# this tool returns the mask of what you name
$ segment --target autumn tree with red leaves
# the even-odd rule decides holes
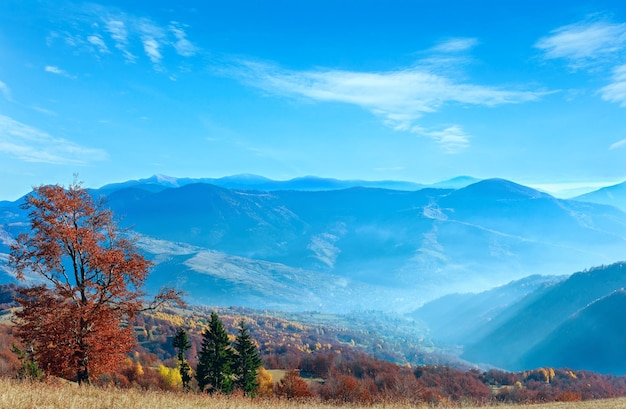
[[[313,394],[309,391],[307,383],[300,377],[298,370],[293,369],[287,372],[283,378],[275,386],[275,396],[282,397],[289,399],[313,397]]]
[[[11,249],[9,263],[15,268],[18,279],[24,280],[27,275],[35,274],[45,283],[19,290],[17,299],[22,309],[16,313],[17,336],[26,344],[33,347],[38,364],[48,374],[89,384],[91,377],[114,370],[124,359],[135,343],[132,327],[122,325],[138,311],[175,301],[180,304],[180,294],[172,290],[162,290],[150,304],[146,305],[142,288],[152,264],[139,253],[131,238],[114,223],[112,212],[103,208],[101,202],[96,203],[79,182],[75,182],[66,189],[59,185],[36,187],[23,206],[29,213],[31,228],[30,234],[20,234]]]

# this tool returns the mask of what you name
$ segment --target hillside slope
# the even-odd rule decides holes
[[[508,308],[482,328],[483,337],[466,348],[463,357],[469,361],[485,363],[510,370],[521,370],[533,367],[537,364],[546,365],[550,363],[573,364],[579,359],[586,360],[587,364],[599,368],[608,368],[604,358],[597,353],[580,358],[568,356],[577,347],[579,352],[589,348],[597,350],[602,346],[607,348],[607,353],[617,357],[621,356],[621,352],[609,347],[611,342],[621,343],[624,327],[623,321],[619,318],[621,310],[613,310],[612,314],[604,315],[597,313],[611,311],[607,306],[621,305],[624,297],[620,290],[626,286],[626,263],[615,263],[574,274],[566,280],[530,294],[520,301]],[[616,360],[612,368],[621,373],[626,373],[626,359]],[[594,325],[606,332],[590,333],[584,327]],[[597,342],[598,337],[608,337],[604,344]],[[565,340],[565,334],[577,335]]]
[[[623,375],[626,371],[626,324],[623,319],[623,313],[626,309],[626,292],[623,288],[593,302],[571,316],[550,334],[520,358],[520,366],[528,367],[547,366],[589,370],[601,373],[611,373],[617,375]]]

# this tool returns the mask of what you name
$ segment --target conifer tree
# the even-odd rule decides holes
[[[239,332],[234,343],[234,348],[236,352],[234,369],[235,381],[235,386],[243,391],[246,396],[254,396],[258,387],[258,382],[257,377],[259,368],[262,363],[257,347],[252,340],[249,332],[242,319],[239,325]]]
[[[189,383],[191,380],[191,369],[185,358],[185,352],[191,348],[191,344],[188,338],[186,331],[182,327],[178,329],[178,330],[173,340],[173,346],[177,351],[177,356],[179,363],[179,372],[181,376],[183,389],[185,391],[189,391]]]
[[[17,379],[33,381],[37,380],[42,381],[44,380],[45,376],[44,372],[40,369],[35,359],[34,354],[32,347],[31,347],[30,351],[27,349],[22,350],[13,344],[11,350],[17,357],[21,364],[16,375]]]
[[[198,363],[196,373],[196,378],[200,392],[206,389],[210,393],[218,392],[227,393],[231,392],[233,385],[232,370],[233,358],[234,354],[229,341],[228,335],[221,321],[216,313],[212,312],[208,328],[203,332],[201,349],[198,356]]]

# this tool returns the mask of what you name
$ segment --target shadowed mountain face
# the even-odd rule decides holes
[[[376,309],[413,310],[424,302],[447,293],[485,289],[533,274],[566,274],[593,265],[612,262],[620,258],[626,243],[626,214],[612,207],[557,199],[524,186],[500,179],[485,180],[456,189],[393,190],[367,187],[327,190],[235,190],[204,183],[186,183],[180,179],[149,180],[107,186],[92,192],[96,196],[106,195],[110,207],[125,225],[141,235],[140,245],[157,264],[149,284],[173,283],[188,291],[191,299],[217,304],[298,309]],[[14,203],[4,204],[0,209],[0,227],[7,239],[0,243],[0,253],[7,253],[8,240],[23,226],[24,216]],[[246,183],[258,186],[271,183],[264,179],[253,178]]]
[[[623,289],[626,285],[626,265],[621,262],[604,267],[600,267],[574,274],[564,281],[538,289],[503,311],[487,323],[474,328],[481,335],[469,343],[463,357],[474,362],[483,362],[510,370],[520,370],[543,366],[565,367],[623,374],[626,370],[626,356],[623,345],[626,339],[626,323],[623,319],[623,312],[626,307],[626,297]]]
[[[429,302],[410,314],[411,317],[423,322],[429,330],[430,337],[435,341],[450,344],[470,345],[482,340],[492,321],[499,318],[501,314],[522,301],[531,294],[538,293],[564,280],[566,276],[542,276],[534,275],[479,293],[456,293],[447,295]]]

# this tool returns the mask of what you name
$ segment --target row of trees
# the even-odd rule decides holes
[[[246,396],[254,396],[259,386],[257,379],[262,362],[258,351],[243,320],[240,321],[238,333],[232,345],[229,336],[217,314],[212,312],[208,326],[202,334],[202,343],[198,356],[198,360],[195,377],[199,391],[206,391],[211,394],[216,392],[229,393],[234,389],[242,390]],[[178,365],[184,390],[190,390],[191,369],[185,358],[185,352],[192,347],[185,330],[180,327],[173,340],[173,345],[177,352]]]

